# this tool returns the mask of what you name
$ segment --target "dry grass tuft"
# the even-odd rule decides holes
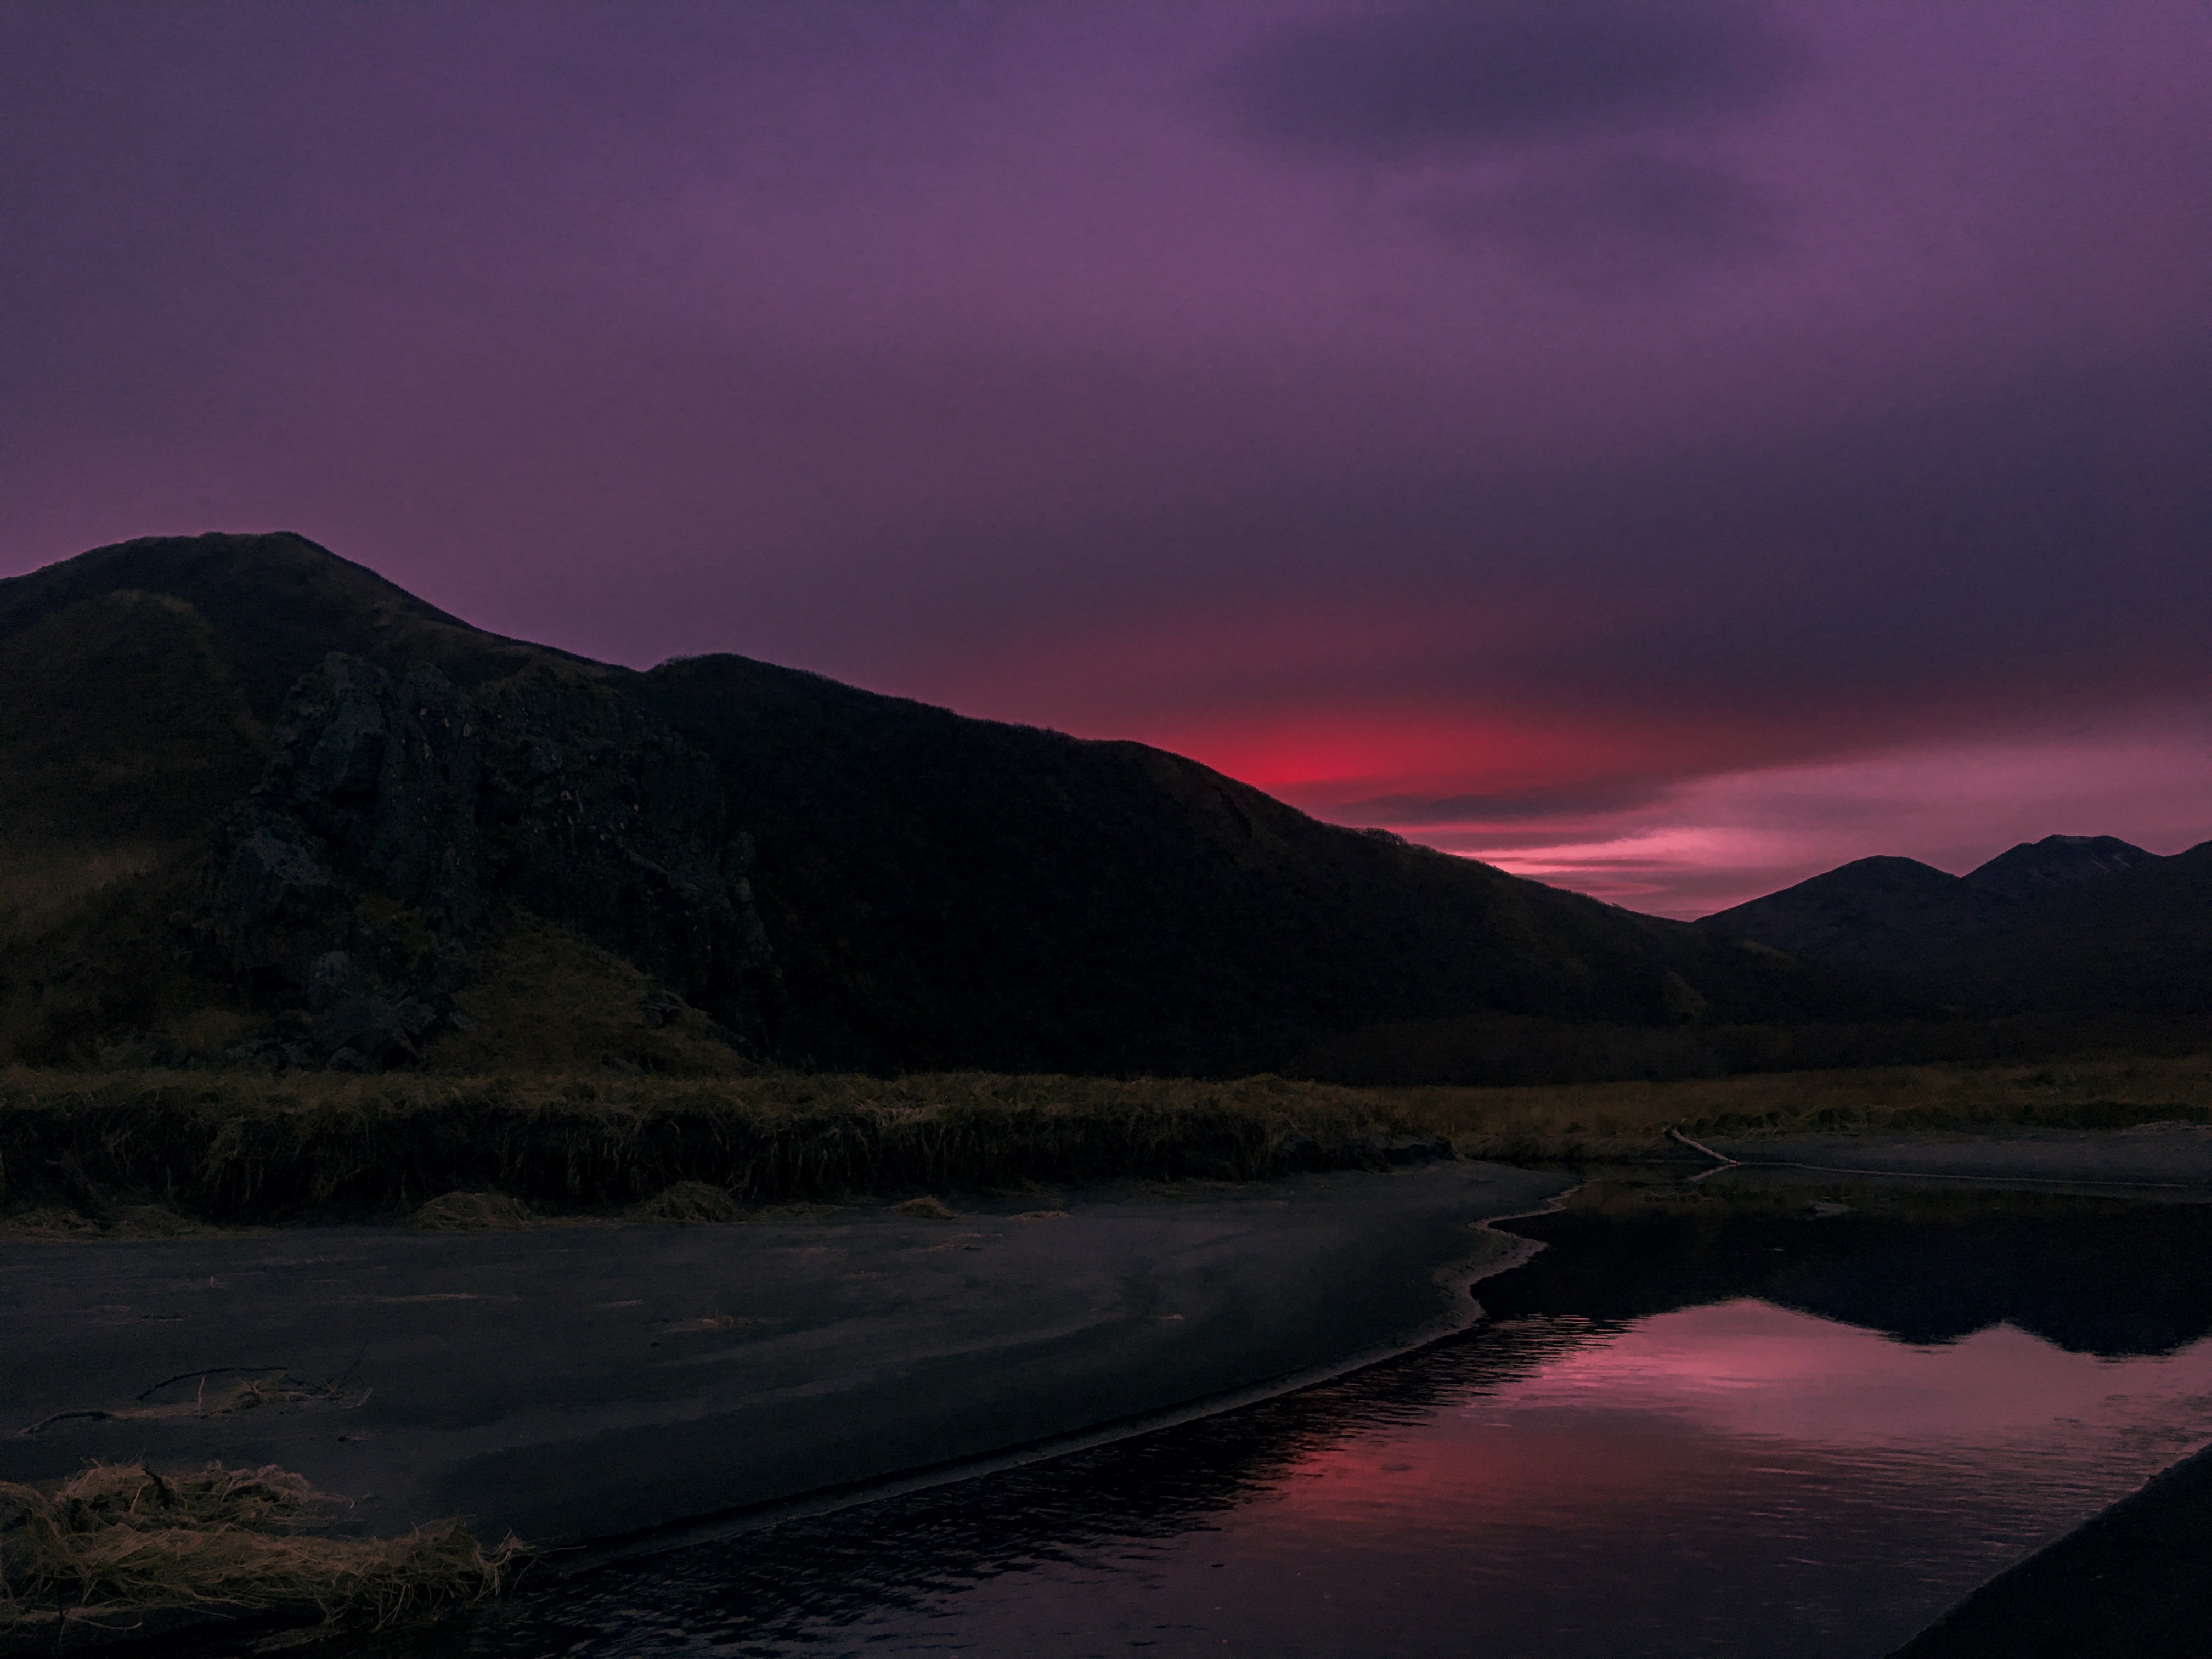
[[[70,1625],[115,1626],[149,1613],[187,1610],[224,1615],[264,1614],[336,1626],[382,1628],[452,1611],[498,1594],[518,1575],[528,1553],[512,1537],[488,1553],[459,1521],[434,1523],[394,1539],[331,1538],[307,1530],[345,1507],[347,1501],[315,1491],[304,1478],[274,1467],[228,1469],[219,1464],[166,1476],[141,1464],[93,1464],[58,1486],[0,1483],[0,1635],[61,1634]]]
[[[893,1206],[897,1212],[914,1218],[938,1220],[958,1219],[960,1214],[933,1195],[925,1194],[902,1202]]]
[[[535,1220],[530,1207],[521,1200],[501,1193],[454,1191],[428,1200],[409,1218],[415,1226],[434,1231],[467,1231],[525,1227]]]
[[[653,1222],[681,1224],[726,1224],[744,1218],[743,1208],[726,1189],[699,1181],[681,1181],[631,1208],[627,1213],[635,1219]]]

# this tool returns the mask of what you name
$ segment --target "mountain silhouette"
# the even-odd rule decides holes
[[[680,1018],[752,1054],[817,1066],[1218,1074],[1279,1068],[1319,1041],[1386,1022],[1499,1014],[1640,1024],[1881,1017],[1903,1005],[1857,977],[1553,889],[1376,833],[1329,826],[1192,761],[1149,747],[981,720],[733,655],[678,659],[642,673],[477,630],[300,536],[220,534],[134,540],[0,583],[0,1059],[78,1062],[104,1053],[372,1067],[416,1062],[467,1024],[471,988],[544,982],[514,952],[565,938],[563,962],[603,958],[647,1025]]]
[[[2052,835],[2033,842],[2021,842],[1960,878],[1967,885],[2008,898],[2030,901],[2163,861],[2158,856],[2116,837]]]
[[[1909,971],[1929,954],[2000,927],[2014,908],[2014,902],[1919,861],[1902,857],[1876,856],[1858,860],[1775,893],[1698,920],[1696,926],[1708,933],[1756,941],[1808,959],[1856,968]]]
[[[1905,858],[1866,858],[1696,921],[1705,933],[1765,944],[1811,961],[1890,974],[1923,994],[1987,1013],[2110,1012],[2193,1017],[2212,1013],[2212,842],[2165,858],[2112,836],[2054,836],[2018,845],[1960,878]]]

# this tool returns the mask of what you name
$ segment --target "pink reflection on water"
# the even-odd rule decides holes
[[[2127,1417],[2137,1407],[2166,1408],[2180,1399],[2201,1399],[2212,1434],[2212,1345],[2201,1344],[2172,1356],[2117,1361],[2067,1352],[2008,1324],[1997,1324],[1950,1344],[1924,1348],[1749,1299],[1661,1316],[1609,1340],[1569,1354],[1509,1393],[1516,1410],[1587,1399],[1599,1390],[1615,1408],[1671,1411],[1731,1432],[1771,1435],[1822,1444],[1887,1444],[1949,1437],[1983,1439],[2066,1420]]]
[[[1299,1526],[1368,1520],[1389,1510],[1401,1526],[1430,1506],[1446,1508],[1462,1528],[1485,1513],[1583,1515],[1677,1502],[1713,1484],[1719,1463],[1754,1477],[1778,1459],[1860,1468],[1876,1481],[1911,1466],[1978,1469],[2000,1485],[2088,1489],[2118,1477],[2123,1490],[2212,1436],[2212,1340],[2170,1356],[2116,1361],[2069,1352],[2006,1324],[1950,1344],[1922,1347],[1749,1299],[1669,1313],[1569,1348],[1532,1373],[1462,1401],[1408,1437],[1402,1430],[1352,1439],[1308,1455],[1288,1470],[1279,1492],[1279,1521]]]
[[[2167,1358],[2093,1358],[2001,1326],[1950,1345],[1915,1346],[1759,1302],[1739,1300],[1601,1328],[1576,1316],[1519,1318],[1323,1387],[1093,1455],[1087,1475],[1037,1471],[967,1488],[973,1513],[950,1501],[838,1553],[827,1528],[775,1571],[823,1574],[828,1586],[762,1620],[763,1577],[702,1628],[641,1612],[635,1589],[617,1591],[613,1648],[507,1647],[516,1659],[562,1650],[650,1656],[713,1650],[768,1659],[1879,1659],[1964,1594],[2212,1437],[2212,1340]],[[979,1513],[1021,1547],[974,1554],[957,1541]],[[1140,1482],[1094,1478],[1123,1455],[1142,1458]]]

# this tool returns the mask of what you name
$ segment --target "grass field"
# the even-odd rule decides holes
[[[1633,1157],[1654,1152],[1667,1126],[1679,1125],[1690,1133],[1751,1135],[1819,1132],[1942,1130],[2009,1125],[2112,1128],[2162,1120],[2212,1121],[2212,1055],[2148,1058],[2110,1057],[2053,1065],[1994,1066],[1930,1066],[1868,1067],[1667,1081],[1474,1089],[1413,1088],[1369,1091],[1387,1122],[1449,1136],[1460,1155],[1528,1162]]]
[[[785,1073],[696,1080],[571,1073],[500,1078],[0,1070],[0,1212],[53,1231],[157,1232],[198,1222],[232,1224],[408,1215],[454,1194],[500,1195],[541,1213],[712,1211],[696,1188],[722,1192],[735,1206],[1118,1178],[1250,1180],[1297,1169],[1381,1168],[1388,1139],[1411,1133],[1448,1137],[1461,1156],[1534,1163],[1665,1157],[1668,1125],[1697,1134],[1948,1128],[2014,1124],[2114,1127],[2156,1120],[2212,1121],[2212,1056],[2100,1060],[2059,1066],[1869,1068],[1679,1081],[1527,1087],[1361,1089],[1261,1077],[1228,1083],[956,1073],[896,1079]]]

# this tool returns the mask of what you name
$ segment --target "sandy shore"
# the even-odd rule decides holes
[[[0,1243],[0,1479],[52,1479],[92,1458],[283,1465],[356,1501],[357,1524],[386,1534],[446,1513],[551,1546],[614,1539],[932,1470],[942,1472],[1401,1349],[1468,1322],[1469,1273],[1504,1245],[1480,1220],[1537,1207],[1572,1178],[1481,1164],[1305,1177],[1243,1189],[1106,1190],[1043,1219],[994,1212],[933,1222],[873,1207],[757,1225],[595,1225],[456,1235],[385,1227],[312,1228],[194,1242]],[[249,1382],[267,1403],[210,1413]]]

